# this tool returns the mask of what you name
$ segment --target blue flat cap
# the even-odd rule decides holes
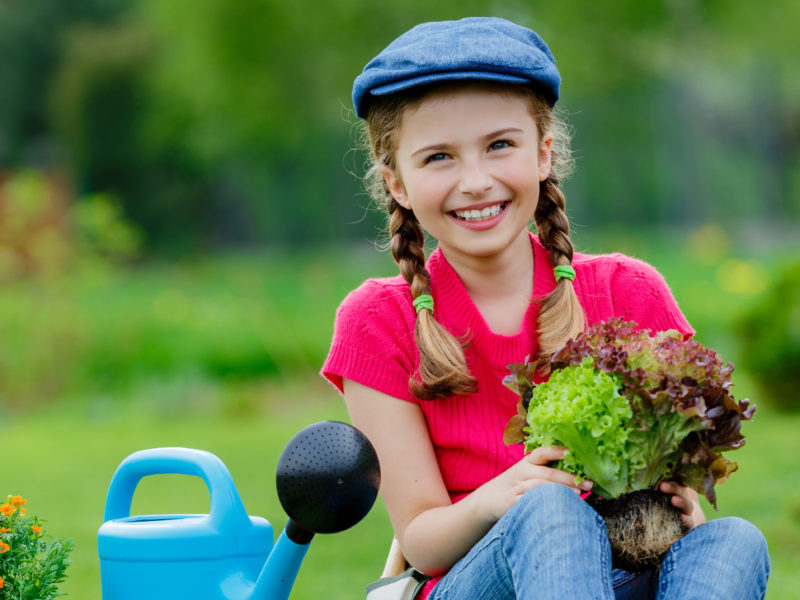
[[[553,55],[543,40],[533,31],[501,18],[485,17],[472,17],[454,21],[427,22],[416,26],[400,36],[366,65],[362,73],[355,79],[353,89],[353,103],[358,116],[365,119],[372,96],[381,96],[439,81],[472,79],[506,82],[514,84],[534,84],[553,105],[559,98],[560,78]]]

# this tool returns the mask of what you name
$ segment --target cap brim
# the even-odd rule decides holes
[[[454,72],[429,73],[421,76],[394,82],[381,86],[376,87],[370,90],[370,94],[376,96],[388,95],[396,92],[436,82],[452,80],[482,80],[495,81],[516,84],[523,84],[530,83],[529,79],[513,75],[495,72],[477,71],[460,71]]]

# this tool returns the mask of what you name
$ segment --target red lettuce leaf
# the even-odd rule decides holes
[[[756,407],[747,400],[738,401],[731,395],[733,364],[724,362],[716,352],[693,340],[685,340],[679,332],[672,330],[654,334],[633,322],[615,318],[594,325],[566,343],[551,359],[551,371],[582,363],[585,357],[591,358],[595,369],[617,376],[622,382],[621,394],[628,400],[634,415],[631,426],[636,430],[631,439],[635,439],[642,452],[630,463],[628,488],[656,487],[663,480],[675,480],[702,493],[716,509],[715,485],[729,476],[738,467],[720,454],[744,446],[741,423],[752,418]],[[534,388],[535,364],[526,362],[509,366],[511,374],[503,381],[521,396],[522,403]]]

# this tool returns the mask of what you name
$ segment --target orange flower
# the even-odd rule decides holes
[[[0,554],[4,554],[10,550],[10,546],[7,543],[0,541]]]
[[[21,508],[20,509],[20,514],[23,516],[27,514],[27,509]]]
[[[0,513],[1,513],[6,516],[10,516],[12,514],[16,511],[16,507],[10,505],[10,504],[7,503],[5,504],[0,505]]]
[[[13,505],[19,506],[23,506],[28,502],[19,495],[16,496],[10,497],[9,502]]]
[[[9,528],[4,527],[0,527],[0,534],[5,533],[7,533],[11,531]]]
[[[31,528],[36,535],[40,535],[42,530],[41,526],[33,525],[32,524]]]
[[[1,590],[4,586],[4,580],[0,575],[0,588]]]

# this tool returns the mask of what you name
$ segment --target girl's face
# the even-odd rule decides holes
[[[382,172],[393,196],[401,206],[412,210],[424,229],[437,239],[446,257],[452,262],[496,259],[500,255],[527,246],[527,227],[533,216],[539,196],[539,184],[549,175],[551,136],[539,139],[536,123],[523,96],[479,86],[467,86],[454,90],[441,91],[428,96],[403,114],[397,136],[394,170],[384,167]]]

